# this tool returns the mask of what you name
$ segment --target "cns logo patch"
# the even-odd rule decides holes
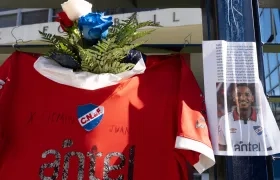
[[[197,119],[196,126],[196,128],[205,128],[206,127],[206,123],[204,117],[200,117],[198,121]]]
[[[88,104],[84,105],[78,106],[77,115],[78,113],[78,120],[80,124],[86,131],[90,131],[97,127],[100,123],[103,118],[104,114],[104,108],[103,106],[99,106],[92,104]]]
[[[260,126],[253,126],[254,131],[258,134],[256,135],[262,135],[263,132],[263,128]]]

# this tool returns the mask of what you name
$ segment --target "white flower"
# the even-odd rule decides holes
[[[87,14],[92,12],[92,4],[84,0],[68,0],[68,1],[61,4],[61,6],[63,10],[67,15],[69,19],[73,21],[77,20],[82,16],[87,15]]]

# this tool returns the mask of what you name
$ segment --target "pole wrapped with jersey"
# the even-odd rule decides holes
[[[218,37],[216,38],[219,40],[225,40],[229,42],[257,42],[258,65],[259,69],[260,78],[265,86],[264,75],[263,70],[260,70],[264,67],[263,64],[262,43],[260,34],[259,13],[258,0],[241,0],[237,1],[221,0],[216,0],[210,5],[215,9],[214,13],[217,18],[217,28],[213,31],[217,32]],[[263,156],[229,156],[225,158],[226,160],[226,174],[227,180],[253,179],[256,180],[268,180],[268,171],[267,160],[270,159]]]
[[[44,179],[56,179],[71,180],[84,179],[107,180],[111,179],[144,180],[188,180],[186,160],[200,173],[213,166],[215,162],[208,131],[205,112],[204,98],[190,69],[181,56],[148,56],[147,62],[158,61],[150,67],[146,67],[144,61],[139,61],[132,70],[117,75],[109,74],[93,74],[85,72],[77,72],[61,67],[54,62],[39,56],[18,52],[14,52],[0,68],[0,79],[7,80],[0,92],[0,138],[0,175],[1,179],[17,180],[23,178],[31,180]]]

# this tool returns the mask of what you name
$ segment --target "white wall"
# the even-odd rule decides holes
[[[0,66],[9,56],[9,54],[0,54]]]
[[[203,73],[203,66],[202,53],[191,53],[191,66],[192,72],[193,72],[196,79],[202,91],[204,91],[204,83],[203,78],[204,80]]]
[[[163,29],[153,33],[152,37],[153,41],[148,43],[159,44],[180,44],[184,43],[184,39],[187,37],[192,39],[192,42],[197,41],[201,44],[202,36],[202,13],[200,8],[172,8],[168,9],[162,9],[150,11],[138,12],[137,15],[139,22],[148,21],[155,21],[160,23],[160,25],[164,27]],[[48,22],[50,23],[45,23],[29,25],[24,25],[16,27],[0,28],[0,44],[13,43],[17,40],[14,39],[20,39],[24,41],[37,40],[41,40],[41,37],[38,31],[43,31],[49,33],[58,35],[62,35],[62,30],[57,22]],[[130,13],[123,14],[113,15],[114,22],[117,22],[117,20],[122,20],[126,19],[132,15]],[[178,27],[177,29],[174,27]]]

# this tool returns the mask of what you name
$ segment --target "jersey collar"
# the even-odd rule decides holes
[[[254,108],[250,108],[252,109],[251,117],[250,115],[249,120],[254,121],[258,120],[257,119],[257,114],[255,109]],[[240,120],[240,117],[238,113],[236,107],[233,112],[233,115],[234,121]]]
[[[89,90],[94,90],[102,88],[120,83],[120,81],[127,79],[135,75],[144,73],[146,68],[144,60],[140,59],[133,69],[128,71],[117,74],[106,73],[102,74],[95,74],[87,72],[73,72],[73,70],[63,67],[58,64],[54,61],[45,58],[45,57],[40,56],[34,64],[35,70],[45,77],[55,82],[77,88]]]

